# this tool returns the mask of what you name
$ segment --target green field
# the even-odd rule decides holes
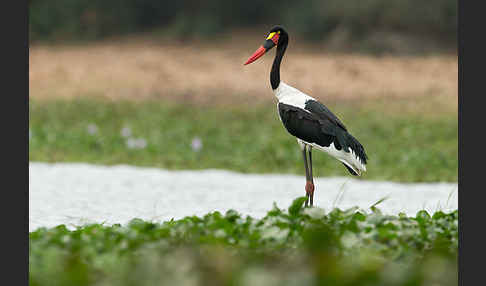
[[[201,217],[194,216],[162,223],[157,223],[135,219],[125,226],[96,224],[88,225],[70,231],[63,225],[49,229],[41,228],[29,234],[29,271],[30,285],[251,285],[437,285],[457,285],[458,212],[447,213],[437,212],[431,215],[424,211],[418,212],[415,217],[382,215],[374,206],[370,214],[353,208],[346,210],[335,209],[327,213],[318,208],[302,209],[303,198],[297,198],[287,211],[276,206],[262,219],[243,217],[235,211],[224,213],[214,212]]]
[[[112,101],[100,98],[86,98],[82,99],[29,100],[30,122],[29,161],[64,162],[84,162],[100,164],[125,164],[173,169],[196,169],[217,168],[249,173],[282,173],[305,174],[301,152],[294,138],[288,134],[279,120],[274,101],[254,104],[246,103],[233,105],[199,105],[181,102],[158,100],[131,101],[125,100]],[[457,110],[449,106],[440,98],[426,98],[385,100],[337,101],[326,102],[329,108],[340,117],[349,130],[364,146],[369,157],[368,172],[361,178],[366,179],[411,182],[430,182],[437,181],[458,182],[458,133]],[[314,151],[314,176],[348,176],[347,171],[340,162],[319,151]],[[190,146],[194,139],[202,141],[202,148],[196,151]]]

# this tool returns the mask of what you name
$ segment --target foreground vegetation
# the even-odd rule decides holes
[[[49,229],[42,228],[30,233],[29,271],[30,285],[410,285],[457,285],[458,211],[450,213],[436,212],[431,216],[425,211],[418,212],[415,217],[383,215],[374,205],[369,213],[355,208],[346,210],[334,209],[327,213],[321,208],[302,209],[304,198],[297,198],[286,211],[275,206],[263,219],[244,217],[232,210],[225,213],[214,212],[201,217],[191,217],[159,223],[134,219],[126,226],[93,224],[69,230],[63,225]]]
[[[34,161],[61,162],[83,162],[103,164],[124,164],[159,167],[171,169],[200,169],[215,168],[254,173],[285,173],[304,174],[302,156],[294,138],[287,133],[279,120],[274,103],[201,106],[157,100],[132,101],[124,100],[111,101],[106,99],[85,98],[75,99],[29,100],[29,160]],[[362,178],[411,182],[457,181],[458,158],[457,153],[457,111],[443,107],[440,100],[415,98],[410,100],[333,102],[327,104],[343,121],[350,131],[365,146],[369,159],[368,171]],[[315,176],[339,176],[348,175],[342,164],[323,153],[316,151],[313,159]]]

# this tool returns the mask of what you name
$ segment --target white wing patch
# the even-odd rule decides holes
[[[311,144],[315,147],[327,153],[345,164],[355,171],[359,175],[361,175],[361,172],[366,171],[366,167],[361,160],[350,147],[348,148],[350,152],[345,152],[344,149],[338,150],[335,148],[334,143],[331,143],[329,147],[320,146],[316,144]]]
[[[366,172],[366,165],[362,161],[350,147],[348,147],[350,152],[345,152],[344,149],[338,150],[335,147],[334,143],[331,143],[329,147],[321,146],[317,144],[313,143],[309,143],[304,141],[300,139],[296,139],[300,145],[304,143],[327,153],[331,156],[335,158],[343,163],[352,169],[360,176],[362,172]]]

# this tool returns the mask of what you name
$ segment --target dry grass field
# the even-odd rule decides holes
[[[212,44],[204,43],[172,43],[143,40],[106,41],[94,44],[66,45],[31,45],[29,56],[29,72],[30,94],[32,98],[91,96],[105,96],[111,98],[129,98],[134,99],[161,98],[212,103],[221,102],[273,100],[268,77],[274,51],[249,66],[243,66],[244,62],[262,42],[260,38],[244,41],[220,41]],[[457,105],[458,73],[457,55],[413,56],[372,56],[352,54],[330,54],[309,46],[291,41],[282,65],[282,80],[319,99],[326,100],[365,98],[394,98],[436,96],[453,105]]]

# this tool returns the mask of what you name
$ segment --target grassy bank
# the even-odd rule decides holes
[[[197,169],[214,168],[256,173],[285,173],[304,174],[301,154],[295,139],[288,134],[279,120],[274,103],[230,106],[196,105],[158,100],[133,101],[123,100],[112,101],[100,98],[29,100],[30,119],[29,160],[34,161],[61,162],[85,162],[101,164],[126,164],[174,169]],[[440,98],[417,98],[413,99],[344,101],[326,103],[342,120],[352,134],[364,145],[369,156],[368,170],[363,179],[391,180],[408,182],[457,181],[458,156],[457,151],[457,112],[447,104],[443,105]],[[315,176],[340,176],[348,174],[342,164],[323,153],[314,151]]]
[[[327,213],[318,208],[302,209],[303,198],[298,198],[286,211],[275,206],[262,220],[240,216],[236,211],[229,211],[225,214],[214,212],[201,217],[194,216],[162,223],[156,223],[135,219],[125,226],[92,224],[70,231],[63,225],[49,229],[42,228],[30,233],[29,269],[30,285],[248,285],[457,285],[457,257],[458,235],[457,229],[458,211],[450,213],[435,212],[432,216],[424,211],[419,211],[415,217],[382,215],[374,206],[370,214],[353,208],[346,210],[335,209]]]

